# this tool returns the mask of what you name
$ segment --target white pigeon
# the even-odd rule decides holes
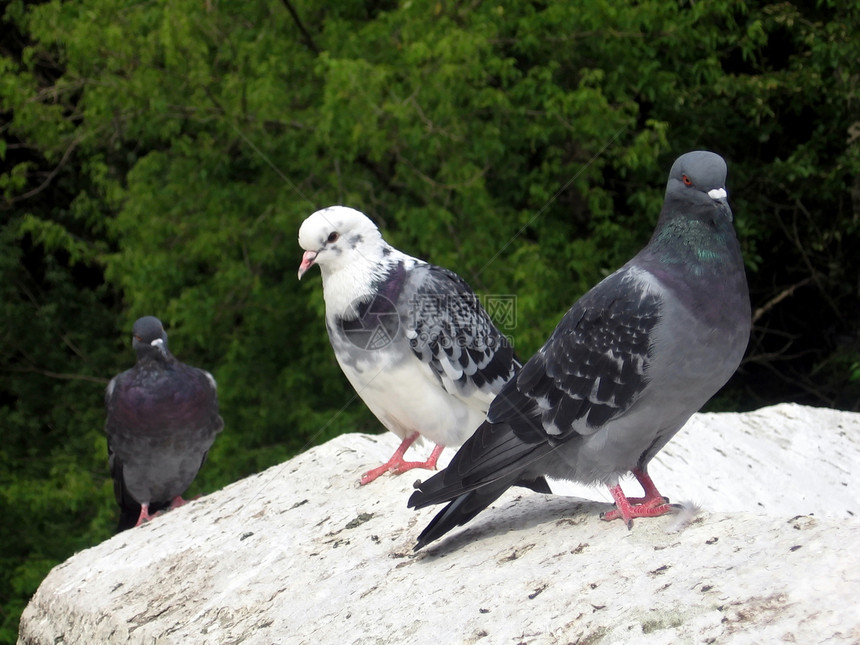
[[[333,206],[313,213],[301,225],[297,242],[305,251],[298,273],[299,280],[315,264],[321,269],[328,335],[338,362],[352,386],[381,423],[403,441],[389,461],[363,475],[360,484],[367,484],[386,472],[401,473],[414,468],[434,469],[444,446],[460,446],[483,421],[490,403],[519,367],[507,338],[500,333],[468,284],[454,273],[405,254],[386,243],[372,221],[360,211],[344,206]],[[404,453],[421,436],[437,445],[426,462],[405,462]],[[535,486],[547,487],[543,481]]]

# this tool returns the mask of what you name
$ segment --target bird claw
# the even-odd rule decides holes
[[[366,485],[372,482],[384,474],[385,474],[391,470],[389,464],[384,464],[384,465],[366,472],[362,476],[359,483],[362,486]]]
[[[655,500],[655,503],[649,504],[641,504],[631,505],[628,510],[627,514],[616,508],[612,510],[600,513],[600,519],[607,521],[611,521],[617,519],[624,519],[628,529],[632,529],[632,519],[642,517],[657,517],[669,513],[673,513],[677,512],[681,509],[680,505],[673,505],[666,503],[660,503],[660,500]]]
[[[176,496],[171,502],[167,510],[173,510],[187,504],[189,500],[186,500],[180,496]],[[197,499],[201,496],[199,495],[191,499]]]
[[[627,499],[631,506],[644,505],[652,506],[662,504],[669,504],[670,502],[669,498],[664,496],[653,498],[642,497],[632,498],[627,498]]]
[[[624,519],[621,513],[616,509],[609,511],[599,513],[599,518],[604,521],[611,521],[615,519]],[[625,523],[628,529],[628,530],[632,530],[633,523],[632,522],[632,517],[627,518]]]
[[[382,475],[389,472],[395,475],[398,475],[416,468],[421,468],[431,470],[436,470],[438,458],[443,449],[443,446],[437,445],[427,460],[423,462],[414,462],[404,461],[402,456],[406,449],[415,439],[416,436],[406,440],[388,462],[365,473],[360,480],[360,485],[365,485],[373,481]]]
[[[360,480],[360,485],[365,485],[370,483],[385,474],[390,473],[394,475],[398,475],[415,468],[422,468],[435,469],[435,463],[431,465],[426,462],[411,462],[397,461],[395,462],[389,462],[367,472],[363,474]]]
[[[605,521],[611,521],[617,519],[623,519],[629,530],[632,528],[632,519],[638,517],[656,517],[671,512],[677,512],[676,508],[670,504],[668,499],[658,493],[652,482],[648,479],[649,486],[643,486],[646,490],[646,498],[627,498],[619,485],[610,488],[610,492],[615,500],[616,508],[612,510],[601,513],[600,518]]]

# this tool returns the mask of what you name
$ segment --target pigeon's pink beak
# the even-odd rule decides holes
[[[306,271],[311,268],[314,264],[318,253],[317,251],[305,251],[302,258],[302,261],[298,270],[298,279],[301,280]]]

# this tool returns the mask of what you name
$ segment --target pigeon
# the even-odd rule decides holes
[[[455,454],[447,468],[420,484],[408,500],[408,507],[418,508],[449,502],[417,537],[417,550],[475,517],[512,485],[541,476],[609,486],[616,508],[601,515],[606,520],[621,518],[630,529],[634,517],[654,517],[674,510],[648,475],[648,463],[737,369],[747,346],[751,324],[750,301],[741,252],[727,201],[725,160],[710,151],[695,151],[680,156],[671,168],[661,212],[651,240],[637,255],[586,293],[567,312],[546,342],[491,403],[486,420]],[[631,472],[643,487],[643,498],[626,498],[618,480]]]
[[[297,242],[305,250],[298,272],[299,280],[315,264],[321,268],[327,332],[337,361],[353,388],[383,425],[401,439],[400,446],[386,463],[363,474],[359,482],[364,485],[389,472],[397,474],[416,468],[434,469],[444,446],[458,446],[480,425],[492,400],[519,367],[509,341],[495,326],[469,285],[453,272],[402,253],[385,242],[375,224],[360,211],[344,206],[334,206],[314,212],[301,225]],[[422,436],[436,444],[429,458],[423,462],[405,461],[406,450]]]
[[[216,436],[223,429],[223,421],[219,414],[215,380],[209,372],[179,362],[168,350],[167,335],[161,322],[154,316],[145,316],[134,322],[132,343],[137,355],[136,365],[114,377],[107,385],[105,399],[109,462],[116,500],[120,507],[119,531],[140,525],[153,517],[155,512],[180,506],[186,503],[181,496],[190,486],[203,464]]]

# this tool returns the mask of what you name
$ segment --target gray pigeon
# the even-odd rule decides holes
[[[133,326],[133,346],[137,354],[137,361],[134,367],[114,377],[107,386],[105,400],[107,416],[105,428],[108,440],[109,463],[116,499],[121,509],[119,531],[130,528],[150,519],[156,511],[179,506],[185,503],[181,496],[191,484],[202,466],[218,432],[224,427],[219,415],[215,380],[209,373],[178,361],[168,350],[166,333],[160,321],[151,315],[137,319]]]
[[[448,468],[417,486],[407,505],[418,508],[449,501],[418,537],[416,550],[472,519],[512,485],[542,476],[608,485],[617,508],[601,516],[605,519],[622,518],[630,529],[633,518],[657,516],[672,510],[647,474],[648,463],[703,404],[723,386],[737,368],[747,346],[751,324],[750,303],[740,248],[733,226],[725,188],[726,163],[712,152],[698,151],[681,155],[672,166],[658,223],[649,244],[630,261],[590,290],[568,311],[546,343],[492,402],[487,419],[453,458]],[[644,488],[644,498],[626,498],[618,480],[630,471]]]
[[[499,332],[467,283],[454,273],[402,253],[385,242],[376,226],[362,212],[343,206],[334,206],[312,213],[300,226],[298,242],[305,251],[298,273],[299,280],[312,265],[319,265],[322,274],[326,326],[336,359],[350,383],[381,423],[403,441],[389,461],[365,473],[359,482],[367,484],[386,472],[401,473],[416,467],[432,469],[445,446],[459,446],[484,419],[489,404],[519,366],[507,339]],[[421,436],[437,444],[426,462],[405,462],[404,453]]]

